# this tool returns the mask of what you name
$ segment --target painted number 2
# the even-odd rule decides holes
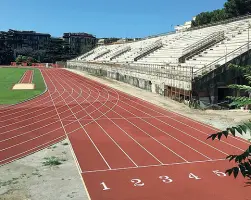
[[[110,187],[109,189],[103,181],[101,184],[103,187],[103,191],[108,190],[110,190]]]
[[[139,179],[132,179],[131,182],[134,183],[134,186],[138,186],[139,187],[144,186],[144,182],[143,184],[142,181]]]

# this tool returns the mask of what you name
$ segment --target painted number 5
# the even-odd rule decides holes
[[[134,186],[140,186],[138,187],[144,186],[144,182],[143,184],[142,181],[139,179],[132,179],[131,182],[134,183]]]
[[[227,175],[225,173],[221,172],[218,170],[214,170],[213,173],[220,177],[225,177]]]
[[[159,176],[160,179],[165,183],[170,183],[174,181],[167,176]]]

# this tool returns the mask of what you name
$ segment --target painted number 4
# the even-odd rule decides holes
[[[202,179],[192,173],[190,173],[189,176],[190,180],[191,179],[199,180]]]

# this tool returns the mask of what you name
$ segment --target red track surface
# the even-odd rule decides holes
[[[23,75],[19,82],[20,83],[32,83],[33,77],[33,70],[27,70]]]
[[[83,77],[61,69],[41,69],[49,90],[43,95],[33,100],[14,106],[0,109],[0,166],[41,149],[68,137],[75,153],[78,166],[92,200],[116,199],[159,200],[165,199],[180,200],[193,200],[197,199],[212,200],[251,199],[250,187],[245,187],[244,181],[241,177],[236,180],[221,173],[231,165],[224,159],[228,153],[238,153],[247,148],[248,142],[241,139],[229,138],[223,141],[211,141],[206,139],[209,134],[214,133],[215,129],[172,112],[163,109]]]

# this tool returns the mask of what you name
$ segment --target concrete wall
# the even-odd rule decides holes
[[[100,68],[91,67],[83,64],[79,64],[67,62],[67,68],[76,69],[81,71],[85,71],[96,76],[101,76],[120,81],[148,91],[162,95],[164,95],[164,89],[165,83],[162,82],[157,79],[151,79],[151,76],[147,76],[140,74],[132,73],[125,70],[115,70],[107,68],[106,69]]]

